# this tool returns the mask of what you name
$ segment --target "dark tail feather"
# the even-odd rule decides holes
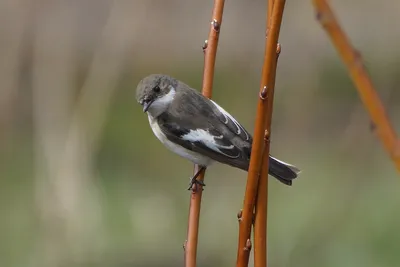
[[[294,166],[279,160],[270,156],[269,159],[269,174],[273,176],[281,182],[287,185],[292,185],[292,180],[295,179],[300,171],[297,167]]]

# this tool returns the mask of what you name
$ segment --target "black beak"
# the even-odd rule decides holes
[[[147,112],[149,108],[154,101],[155,100],[151,100],[144,102],[143,107],[143,112]]]

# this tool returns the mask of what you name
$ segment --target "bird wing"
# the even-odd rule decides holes
[[[225,136],[211,124],[208,124],[207,127],[203,127],[199,128],[196,124],[195,120],[180,120],[169,114],[163,114],[158,117],[158,123],[161,130],[169,140],[185,148],[209,157],[214,160],[233,165],[232,160],[240,159],[243,155],[243,151],[237,147]]]
[[[246,130],[236,119],[220,106],[217,103],[210,99],[211,104],[213,105],[213,109],[214,113],[222,123],[224,123],[227,128],[234,134],[240,137],[243,141],[248,141],[251,145],[252,141],[252,137],[251,136]]]

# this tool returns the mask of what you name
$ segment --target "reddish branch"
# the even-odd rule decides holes
[[[251,246],[250,237],[253,218],[253,213],[256,201],[260,172],[263,177],[260,186],[267,187],[268,166],[268,162],[262,155],[269,156],[269,141],[270,125],[272,113],[272,106],[276,64],[277,55],[276,51],[285,2],[285,0],[275,0],[273,4],[269,4],[269,8],[272,8],[271,19],[267,33],[268,37],[265,46],[264,60],[260,90],[260,95],[257,108],[256,123],[254,132],[252,149],[244,202],[239,228],[239,238],[236,267],[241,267],[248,266],[249,257]],[[256,236],[257,254],[255,260],[256,266],[266,266],[266,216],[267,194],[266,188],[261,188],[258,200],[258,219],[256,215],[257,234],[261,233],[263,236]],[[266,165],[262,168],[265,170],[261,173],[261,165]],[[267,142],[264,142],[266,132]]]
[[[267,95],[267,114],[272,114],[266,117],[266,129],[264,135],[264,141],[265,145],[264,149],[257,194],[255,209],[254,232],[254,267],[263,267],[267,266],[267,222],[268,200],[268,180],[269,160],[271,125],[273,106],[273,100],[275,81],[276,67],[281,48],[278,43],[276,53],[275,64],[273,65],[271,81],[269,86],[271,95]]]
[[[326,31],[339,53],[342,59],[347,67],[351,77],[357,89],[361,99],[364,105],[368,111],[371,119],[376,127],[375,126],[376,132],[386,150],[392,159],[398,171],[400,171],[400,141],[397,137],[395,132],[389,120],[384,107],[364,67],[360,53],[353,48],[345,33],[341,29],[328,3],[324,0],[313,0],[313,3],[316,9],[317,17],[319,21]]]
[[[205,54],[205,59],[203,77],[203,81],[202,94],[209,98],[212,96],[212,89],[214,74],[214,69],[220,29],[221,27],[224,4],[224,0],[215,0],[214,5],[210,30],[208,39],[203,47],[203,50]],[[196,266],[196,259],[198,239],[199,220],[202,194],[202,187],[196,183],[192,189],[190,201],[187,238],[184,248],[185,248],[185,267],[192,267]],[[202,172],[197,179],[203,182],[204,178],[204,172]],[[200,166],[195,165],[195,174]]]
[[[264,139],[264,143],[265,143],[258,187],[255,209],[254,232],[254,267],[267,267],[267,225],[268,203],[268,180],[269,160],[270,142],[271,124],[273,108],[273,101],[275,82],[277,61],[280,51],[280,46],[278,43],[276,54],[271,66],[271,77],[268,83],[267,87],[270,88],[269,95],[267,92],[267,106]],[[273,6],[274,6],[274,0],[268,0],[268,8],[267,23],[266,27],[268,32],[271,26]]]

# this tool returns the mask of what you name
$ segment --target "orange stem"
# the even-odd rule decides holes
[[[267,267],[267,225],[268,203],[268,185],[269,163],[270,140],[271,136],[271,125],[273,109],[273,103],[276,72],[277,62],[281,47],[278,43],[274,63],[272,67],[272,73],[271,80],[268,82],[270,90],[270,94],[267,94],[266,129],[264,133],[264,149],[257,194],[255,209],[254,234],[254,267]]]
[[[272,16],[274,1],[276,0],[267,0],[267,15],[266,22],[267,20],[266,25],[267,29],[268,29],[270,25],[270,21]]]
[[[275,60],[271,59],[276,63],[271,66],[272,70],[271,79],[268,84],[268,88],[272,88],[267,96],[267,103],[266,130],[264,136],[264,149],[257,194],[255,208],[254,233],[254,267],[266,267],[268,263],[267,252],[267,226],[268,204],[268,179],[269,157],[270,144],[271,122],[273,106],[273,98],[275,83],[276,69],[278,54],[276,54]],[[267,21],[266,26],[268,34],[270,26],[274,3],[274,0],[269,0],[268,2]]]
[[[221,27],[224,4],[224,0],[215,0],[214,5],[210,30],[207,42],[203,48],[205,55],[203,78],[202,94],[211,99],[212,93],[212,89],[214,74],[214,69],[220,29]],[[185,267],[195,267],[196,263],[198,238],[199,223],[201,203],[202,193],[202,188],[200,185],[196,184],[192,190],[190,201],[189,212],[187,239],[184,246],[185,250]],[[197,179],[204,182],[204,176],[205,172],[203,171]],[[194,172],[195,174],[200,166],[195,165]]]
[[[255,128],[254,132],[252,149],[243,208],[239,229],[239,238],[236,267],[241,267],[248,266],[248,261],[251,247],[249,243],[251,231],[251,227],[258,188],[260,169],[263,162],[264,142],[264,137],[266,126],[266,122],[269,121],[272,114],[272,104],[268,105],[268,101],[272,101],[273,93],[273,88],[272,81],[274,80],[276,60],[276,51],[285,2],[285,0],[275,0],[274,2],[270,26],[268,30],[268,37],[265,46],[264,62],[263,66],[260,90],[260,97],[258,102]],[[266,194],[264,193],[264,210],[266,207]],[[263,246],[263,240],[258,245]],[[269,110],[268,106],[270,106],[270,113],[266,112]],[[262,210],[261,205],[258,210]],[[261,260],[266,263],[266,259]],[[264,167],[268,170],[268,166]],[[268,154],[269,151],[264,151]],[[266,218],[264,219],[266,224]]]
[[[392,159],[398,171],[400,171],[400,143],[386,113],[385,109],[364,67],[360,53],[353,48],[345,33],[343,32],[334,15],[328,3],[324,0],[313,0],[317,15],[319,21],[326,31],[345,64],[356,87],[363,103],[369,113],[371,119],[375,126],[376,132],[384,147]]]

